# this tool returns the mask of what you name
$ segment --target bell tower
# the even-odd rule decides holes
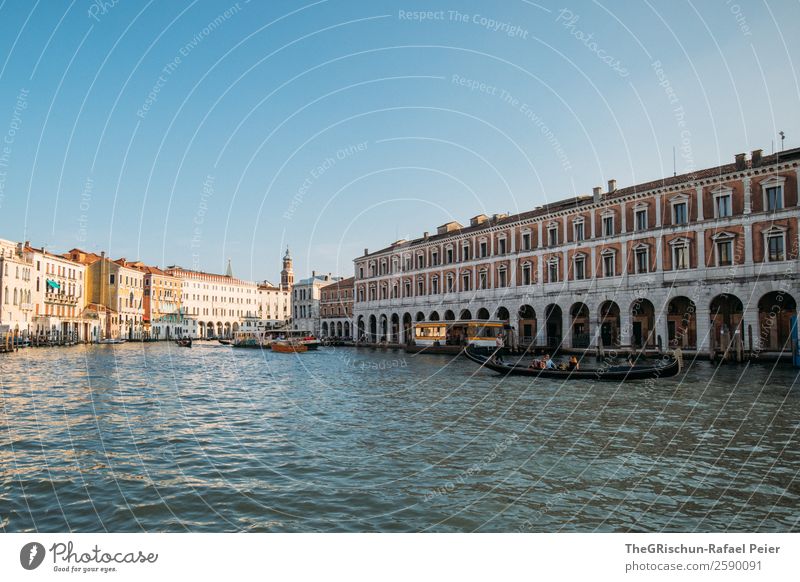
[[[293,264],[288,247],[283,258],[283,268],[281,272],[281,287],[289,290],[292,286],[294,281]]]

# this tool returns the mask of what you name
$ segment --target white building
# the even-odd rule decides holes
[[[318,337],[321,333],[320,310],[321,289],[336,282],[340,281],[343,277],[334,277],[330,274],[316,276],[316,272],[312,272],[312,276],[298,282],[293,286],[292,291],[293,329],[307,331]]]
[[[176,266],[167,267],[166,273],[182,279],[182,310],[185,316],[197,322],[195,336],[199,338],[229,338],[240,329],[242,323],[245,318],[259,318],[259,310],[260,304],[258,286],[255,282],[243,281],[232,276],[229,263],[228,270],[225,275],[214,274],[186,269]]]
[[[23,244],[0,239],[0,329],[26,337],[30,336],[34,330],[33,318],[35,314],[34,291],[34,266],[31,254],[26,252]]]

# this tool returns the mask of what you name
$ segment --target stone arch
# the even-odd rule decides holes
[[[792,332],[791,318],[797,314],[796,302],[793,296],[782,290],[768,292],[763,295],[758,302],[759,330],[758,345],[761,350],[780,351],[791,351],[792,347]]]
[[[379,320],[379,341],[383,342],[384,341],[388,341],[388,319],[386,314],[381,314]]]
[[[410,313],[406,312],[402,317],[403,337],[405,343],[410,343],[413,338],[413,330],[412,317]]]
[[[736,331],[741,331],[741,327],[743,315],[743,303],[736,295],[723,293],[714,297],[710,303],[711,335],[713,349],[720,348],[726,352],[734,336]]]
[[[366,332],[366,327],[365,322],[363,316],[359,315],[356,322],[357,341],[361,341],[365,338]]]
[[[667,324],[668,340],[670,348],[697,348],[697,334],[696,305],[692,300],[684,296],[675,296],[669,302],[667,306]]]
[[[329,329],[328,324],[327,322],[323,322],[321,329],[323,338],[324,337],[328,337],[329,333]]]
[[[424,313],[420,311],[419,313],[418,311],[415,317],[416,322],[421,322],[425,321],[425,317]]]
[[[587,348],[590,346],[591,338],[590,310],[586,304],[582,302],[576,302],[571,306],[570,311],[571,341],[571,347],[576,348]]]
[[[445,311],[444,316],[444,320],[447,321],[451,321],[455,320],[455,315],[453,311],[449,309]]]
[[[546,340],[548,348],[553,349],[557,349],[561,344],[563,340],[563,316],[561,307],[554,303],[547,306],[545,310],[545,324]]]
[[[535,309],[530,305],[524,304],[518,309],[519,325],[519,329],[520,345],[529,345],[534,344],[537,332],[537,322]]]
[[[651,301],[642,297],[638,297],[631,303],[631,342],[633,346],[638,348],[645,347],[655,347],[657,342],[655,322],[656,318],[655,307]]]
[[[508,309],[503,306],[497,308],[495,313],[497,319],[503,321],[507,323],[510,321],[510,314]]]
[[[373,343],[377,341],[378,330],[377,325],[377,320],[374,314],[369,316],[369,341]]]
[[[400,343],[400,319],[399,314],[393,313],[390,320],[391,324],[391,336],[390,341],[395,344]]]
[[[612,347],[620,344],[620,309],[617,303],[612,300],[608,300],[601,303],[599,310],[600,341],[604,347]]]
[[[459,319],[464,320],[470,320],[472,319],[472,315],[470,310],[468,309],[464,309],[460,312]]]
[[[437,311],[432,311],[428,319],[430,321],[439,321],[440,319],[439,315]]]
[[[476,318],[479,320],[489,320],[490,316],[489,311],[485,308],[480,308],[477,312]]]

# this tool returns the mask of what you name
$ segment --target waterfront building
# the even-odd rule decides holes
[[[33,296],[34,266],[31,254],[25,250],[25,245],[0,238],[0,335],[10,333],[25,337],[30,336],[34,330],[33,319],[35,314]]]
[[[354,288],[355,277],[351,277],[321,288],[320,293],[320,304],[321,338],[352,338],[352,323]]]
[[[521,345],[579,348],[680,346],[688,350],[717,350],[733,344],[754,352],[783,350],[789,346],[790,319],[796,312],[796,299],[800,297],[798,247],[800,148],[765,156],[760,150],[736,155],[733,163],[623,188],[610,179],[607,189],[595,188],[591,196],[579,196],[513,215],[474,216],[467,227],[452,221],[414,240],[400,240],[385,248],[356,258],[354,315],[358,337],[366,335],[369,341],[404,341],[410,337],[412,322],[463,319],[501,319]]]
[[[240,329],[242,322],[247,318],[258,319],[259,302],[258,285],[254,282],[240,280],[234,276],[229,262],[226,275],[222,275],[187,269],[177,266],[170,266],[165,271],[168,275],[179,278],[182,282],[181,295],[182,311],[186,318],[196,321],[196,326],[192,337],[203,338],[229,338]]]
[[[144,283],[144,273],[140,270],[144,265],[140,262],[132,263],[123,258],[114,261],[106,257],[104,251],[99,255],[77,249],[73,249],[63,255],[73,261],[86,266],[85,284],[87,303],[102,306],[102,309],[90,310],[100,316],[101,312],[105,319],[105,325],[102,329],[100,339],[107,338],[142,339],[144,335],[143,319],[144,315],[143,297]]]
[[[99,331],[99,321],[95,318],[84,314],[87,301],[85,290],[86,266],[59,254],[50,253],[43,248],[39,249],[31,247],[26,241],[24,251],[31,256],[35,276],[32,282],[34,309],[34,326],[33,335],[43,341],[92,341],[97,339]]]
[[[287,326],[291,317],[291,289],[282,285],[276,286],[266,280],[258,283],[258,318],[267,328],[277,328]]]
[[[312,270],[312,276],[295,283],[292,290],[293,326],[295,330],[307,331],[318,337],[321,331],[320,312],[320,305],[321,289],[343,279],[339,277],[334,277],[330,274],[318,275]]]
[[[144,337],[154,339],[169,339],[180,336],[190,331],[186,328],[191,326],[184,316],[181,310],[182,302],[182,282],[181,278],[167,273],[157,267],[144,265],[138,268],[144,273],[143,308],[143,321]]]

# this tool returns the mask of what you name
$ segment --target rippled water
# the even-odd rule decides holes
[[[686,375],[656,383],[602,384],[499,378],[464,360],[399,352],[329,348],[302,355],[262,353],[197,342],[192,350],[161,344],[32,349],[0,357],[2,408],[0,440],[0,527],[6,531],[644,531],[797,531],[800,502],[800,389],[794,369],[763,364],[720,368],[698,361]]]

